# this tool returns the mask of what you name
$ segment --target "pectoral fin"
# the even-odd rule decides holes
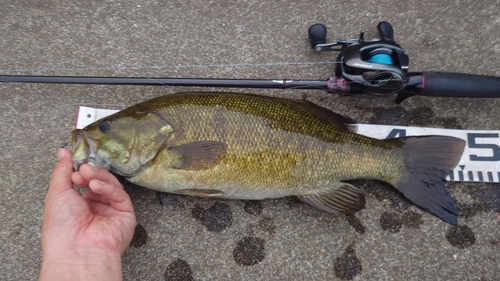
[[[187,170],[200,170],[209,168],[217,164],[221,156],[223,156],[226,152],[227,147],[225,143],[221,142],[213,141],[199,141],[185,144],[175,147],[169,149],[179,155],[179,159],[174,164],[174,168],[182,169]]]
[[[353,185],[345,183],[338,183],[340,184],[326,190],[323,192],[299,196],[298,198],[316,208],[328,213],[354,213],[364,208],[365,204],[365,195],[363,191]]]
[[[207,198],[222,198],[223,194],[225,193],[219,190],[214,190],[194,189],[180,189],[182,190],[177,190],[176,193],[181,194],[187,195],[200,197]]]

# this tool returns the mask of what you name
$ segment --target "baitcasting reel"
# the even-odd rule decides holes
[[[308,31],[311,45],[316,51],[339,51],[335,73],[335,77],[330,77],[328,87],[328,91],[342,94],[366,92],[381,95],[392,94],[403,90],[409,81],[407,73],[409,64],[409,59],[402,48],[394,42],[393,33],[393,27],[387,22],[381,22],[376,26],[380,35],[380,39],[364,40],[364,32],[361,32],[358,39],[340,40],[326,44],[326,27],[321,24],[316,24],[311,26]]]

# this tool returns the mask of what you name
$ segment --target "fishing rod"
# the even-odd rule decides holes
[[[310,42],[313,49],[319,52],[326,51],[334,51],[339,52],[334,75],[326,80],[257,79],[158,78],[144,77],[101,77],[79,76],[37,76],[15,75],[0,75],[0,82],[33,83],[77,84],[132,85],[155,86],[182,86],[215,87],[248,88],[303,89],[321,89],[342,95],[371,94],[382,96],[393,94],[397,94],[396,103],[400,103],[407,98],[416,95],[442,97],[491,98],[500,97],[500,77],[469,74],[441,72],[408,72],[409,59],[402,48],[394,40],[394,34],[393,27],[386,21],[378,23],[377,28],[380,38],[365,40],[363,31],[358,38],[343,40],[337,40],[331,43],[326,43],[327,28],[321,24],[312,25],[308,31]]]

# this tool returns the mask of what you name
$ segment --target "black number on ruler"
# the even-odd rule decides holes
[[[470,161],[500,161],[500,147],[495,144],[480,144],[476,143],[476,138],[494,138],[498,139],[500,134],[490,133],[486,134],[480,133],[467,133],[467,139],[468,147],[471,148],[485,149],[489,149],[493,152],[493,156],[486,156],[470,155]]]
[[[406,137],[406,130],[404,129],[392,129],[391,131],[386,138],[387,139],[399,137]]]

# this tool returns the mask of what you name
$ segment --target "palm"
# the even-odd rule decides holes
[[[47,217],[44,221],[45,237],[51,237],[45,244],[49,247],[67,245],[75,245],[85,248],[100,248],[123,253],[132,238],[136,223],[135,216],[131,202],[118,180],[108,172],[103,170],[96,170],[87,165],[76,172],[70,173],[68,179],[59,183],[51,183],[52,187],[47,196],[45,210]],[[73,189],[73,184],[80,186],[91,186],[82,196]]]
[[[88,165],[82,165],[79,171],[73,172],[72,152],[66,149],[62,149],[58,153],[59,160],[53,170],[48,192],[46,196],[42,229],[42,250],[44,258],[40,275],[40,280],[75,280],[79,279],[104,280],[121,280],[121,255],[128,246],[134,233],[136,223],[134,210],[130,198],[116,178],[107,171],[100,169],[95,169]],[[89,188],[82,196],[73,187],[75,185]]]
[[[97,202],[87,198],[77,197],[75,201],[75,205],[74,222],[72,232],[76,234],[75,242],[84,246],[97,247],[103,247],[116,250],[120,252],[124,251],[120,246],[124,241],[131,240],[130,233],[133,233],[135,224],[135,217],[129,213],[119,211],[113,208],[108,204],[103,203],[99,201]]]

